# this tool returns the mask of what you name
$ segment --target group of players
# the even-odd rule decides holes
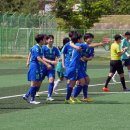
[[[52,93],[54,92],[55,94],[58,83],[66,79],[66,86],[67,92],[65,100],[65,103],[69,104],[80,103],[83,101],[86,102],[90,102],[93,100],[88,97],[88,87],[90,80],[90,79],[87,73],[87,62],[93,58],[94,56],[94,47],[101,46],[105,44],[109,44],[110,40],[108,38],[104,38],[102,42],[100,43],[92,43],[94,38],[94,35],[90,33],[87,33],[83,36],[79,33],[75,31],[71,31],[69,34],[69,38],[67,37],[63,39],[63,45],[62,49],[59,50],[57,47],[53,46],[54,40],[54,36],[52,35],[39,34],[35,36],[36,44],[30,49],[30,53],[27,61],[28,69],[28,81],[32,81],[30,87],[26,93],[23,97],[23,99],[32,104],[37,104],[41,103],[35,100],[36,93],[38,92],[43,80],[47,75],[49,81],[48,88],[48,94],[47,101],[53,101]],[[122,72],[124,71],[118,71],[120,70],[122,66],[118,63],[115,63],[114,59],[111,59],[112,63],[110,67],[110,71],[112,74],[108,76],[107,80],[106,81],[105,87],[103,87],[103,91],[107,92],[109,90],[107,86],[113,75],[116,71],[120,74],[124,73]],[[121,40],[118,44],[116,41],[116,40],[121,38],[115,35],[115,42],[114,46],[111,53],[113,58],[113,57],[120,61],[120,56],[127,53],[128,48],[123,46],[123,47],[122,51],[116,44],[120,45]],[[123,84],[125,84],[124,75],[121,75],[121,82],[124,88],[124,90],[127,90],[126,86]],[[56,65],[56,69],[59,79],[55,82],[54,83],[55,78],[55,67]],[[83,89],[83,97],[81,101],[78,97],[78,96],[81,92]],[[116,68],[118,68],[118,64],[119,64],[119,69]]]

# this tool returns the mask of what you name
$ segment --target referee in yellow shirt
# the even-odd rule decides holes
[[[112,42],[111,49],[111,56],[110,65],[110,69],[109,76],[107,78],[105,85],[106,86],[101,89],[105,92],[109,92],[110,91],[108,87],[108,84],[110,81],[115,72],[117,71],[120,77],[120,80],[122,84],[124,92],[125,91],[129,90],[126,88],[126,87],[124,75],[124,72],[121,60],[121,55],[125,53],[127,49],[128,48],[123,48],[121,51],[120,46],[120,45],[122,37],[118,34],[117,33],[114,37],[115,42],[113,44]]]

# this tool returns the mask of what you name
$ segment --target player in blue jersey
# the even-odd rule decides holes
[[[85,79],[84,79],[86,76],[83,71],[79,70],[80,68],[80,64],[81,52],[80,52],[75,49],[73,49],[72,56],[69,64],[67,68],[66,69],[67,80],[68,78],[70,82],[69,83],[67,89],[67,93],[65,103],[74,103],[75,101],[71,99],[70,101],[70,98],[71,94],[74,86],[75,86],[76,81],[79,80],[81,88],[85,85]],[[83,36],[79,34],[75,34],[71,39],[73,43],[77,43],[75,44],[83,49],[87,49],[88,47],[88,45],[86,44],[80,44],[83,42],[82,37]],[[79,100],[76,101],[79,102]]]
[[[80,60],[80,67],[81,69],[79,70],[85,71],[87,73],[87,62],[93,59],[94,55],[94,49],[95,48],[91,47],[86,48],[88,49],[82,50],[82,56]],[[86,79],[86,84],[82,89],[79,85],[79,84],[78,80],[74,89],[74,97],[77,97],[79,92],[83,89],[83,99],[80,100],[87,102],[91,102],[94,101],[90,98],[88,98],[88,87],[90,80],[89,76],[87,75],[89,74],[86,74],[85,81]],[[89,44],[91,44],[94,37],[94,35],[90,33],[86,33],[84,36],[84,38],[85,44],[91,45]]]
[[[46,62],[42,59],[42,46],[44,43],[44,39],[45,35],[39,34],[37,35],[36,35],[35,39],[37,43],[31,48],[30,53],[30,62],[28,70],[28,81],[32,82],[31,83],[31,85],[29,89],[25,95],[24,94],[23,99],[27,101],[32,104],[39,104],[40,102],[35,101],[35,97],[36,93],[39,88],[41,84],[41,68],[43,63],[49,70],[52,67]],[[27,99],[30,97],[28,96],[31,96],[31,100]]]
[[[54,85],[55,75],[55,65],[59,62],[60,56],[60,54],[59,49],[54,46],[53,47],[54,40],[54,36],[52,35],[48,35],[47,38],[47,45],[42,47],[43,55],[43,60],[47,61],[46,62],[50,63],[50,64],[52,67],[52,69],[48,70],[44,64],[43,69],[43,79],[46,75],[47,76],[49,81],[48,90],[48,94],[47,101],[53,101],[54,99],[52,98],[52,94]]]
[[[28,68],[30,63],[31,53],[30,51],[29,54],[27,58],[26,67]],[[43,41],[43,45],[46,45],[46,39],[47,35],[45,34],[41,34],[44,36]],[[40,87],[42,83],[42,81],[40,85],[39,84],[39,89],[37,89],[36,96],[37,97],[41,96],[38,94]],[[31,49],[30,50],[31,52]]]
[[[60,60],[56,66],[56,70],[58,78],[54,83],[54,86],[53,93],[58,94],[56,91],[57,89],[58,84],[65,80],[64,75],[64,69],[62,65],[62,59],[60,56]],[[66,36],[63,40],[63,47],[58,49],[61,51],[61,56],[62,54],[62,48],[64,48],[64,46],[71,40],[67,37]]]
[[[73,87],[75,86],[76,80],[79,80],[79,84],[81,88],[82,88],[86,86],[86,81],[85,77],[87,76],[85,70],[82,69],[82,71],[80,65],[80,60],[82,56],[82,51],[78,51],[75,49],[74,48],[72,55],[71,61],[67,69],[67,77],[69,80],[70,81],[67,88],[67,93],[65,103],[72,104],[70,103],[75,103],[75,102],[79,103],[81,102],[80,100],[76,98],[79,94],[82,91],[78,91],[78,92],[74,98],[74,100],[70,100],[70,97],[72,93]],[[76,43],[75,45],[83,49],[84,50],[90,48],[88,47],[93,47],[105,45],[103,44],[106,43],[110,42],[109,41],[109,39],[105,39],[102,41],[105,43],[99,43],[95,44],[97,43],[89,45],[88,45],[84,43],[83,42],[82,37],[83,36],[77,33],[76,35],[75,35],[71,38],[73,43],[72,42],[72,47],[74,42],[75,43]],[[79,89],[81,90],[83,89]]]

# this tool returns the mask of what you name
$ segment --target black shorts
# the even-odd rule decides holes
[[[128,59],[122,59],[122,62],[124,66],[130,66],[130,58]]]
[[[117,70],[118,74],[120,74],[124,73],[123,66],[121,60],[111,60],[110,63],[110,73],[115,73]]]

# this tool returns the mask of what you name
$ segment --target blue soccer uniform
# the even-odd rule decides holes
[[[56,61],[54,60],[58,57],[59,58],[60,57],[60,53],[59,49],[53,46],[52,48],[49,48],[47,44],[45,47],[44,45],[42,49],[43,53],[43,57],[44,57],[49,60],[54,61]],[[52,78],[54,79],[55,77],[55,66],[52,64],[51,63],[52,69],[48,70],[44,64],[43,67],[43,76],[42,78],[43,80],[46,75],[49,79]],[[50,98],[52,94],[54,85],[54,82],[50,82],[52,83],[49,83],[48,88],[48,98]]]
[[[68,67],[70,63],[72,57],[72,53],[74,48],[70,46],[70,42],[68,43],[64,46],[62,50],[62,54],[64,55],[64,59],[65,69],[64,75],[66,78],[66,70]]]
[[[73,51],[71,60],[66,72],[67,74],[67,78],[70,80],[78,80],[82,78],[84,78],[84,73],[81,72],[80,67],[80,59],[82,56],[82,52],[80,52],[75,49]],[[83,49],[87,49],[88,47],[88,45],[83,43],[81,44],[79,43],[75,44]]]
[[[41,81],[41,69],[40,71],[42,63],[40,63],[37,59],[37,57],[42,57],[42,47],[38,44],[37,44],[33,46],[30,51],[31,56],[30,59],[30,63],[28,71],[28,81]]]
[[[49,60],[54,61],[55,61],[56,57],[60,57],[60,52],[58,48],[55,47],[49,48],[47,45],[42,47],[43,57],[44,57]],[[51,63],[52,69],[50,70],[49,71],[45,65],[43,65],[43,77],[46,76],[49,78],[55,78],[55,66],[52,64]]]

